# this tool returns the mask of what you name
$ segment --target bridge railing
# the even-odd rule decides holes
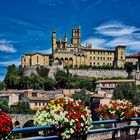
[[[123,121],[115,120],[107,120],[93,121],[92,123],[93,127],[95,125],[99,125],[112,124],[112,127],[104,127],[96,129],[89,130],[87,133],[87,135],[98,133],[106,132],[111,131],[112,133],[112,138],[115,138],[117,132],[123,130],[130,130],[132,128],[136,128],[134,134],[135,138],[137,137],[140,126],[140,117],[136,117],[138,118],[132,118],[127,120],[128,124],[130,121],[130,123],[134,121],[138,122],[137,123],[128,125],[121,126],[117,126],[118,122],[119,123]],[[23,133],[39,131],[43,130],[47,131],[55,129],[51,126],[34,126],[32,127],[19,128],[15,128],[12,130],[12,134]],[[55,135],[50,136],[46,135],[45,136],[41,136],[37,137],[29,138],[31,140],[42,140],[46,139],[44,140],[57,139],[62,139],[62,137]]]

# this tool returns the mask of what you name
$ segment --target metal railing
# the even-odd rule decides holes
[[[132,118],[125,121],[132,123],[130,122],[135,121],[138,123],[134,125],[130,124],[132,125],[119,126],[118,128],[117,123],[119,123],[123,121],[115,120],[107,120],[93,121],[92,124],[93,126],[96,125],[113,124],[114,124],[113,127],[107,127],[96,129],[89,130],[87,133],[87,135],[92,134],[106,132],[110,131],[114,132],[112,134],[112,139],[116,138],[115,137],[115,135],[118,131],[119,130],[130,130],[132,128],[136,128],[135,131],[135,138],[137,137],[139,128],[140,128],[140,117],[136,117],[138,118]],[[49,131],[54,129],[54,127],[50,126],[34,126],[32,127],[19,128],[15,128],[12,130],[12,134],[22,133],[33,132],[45,130],[43,131]],[[45,140],[58,139],[62,139],[62,137],[55,135],[49,136],[45,135],[47,136],[42,136],[30,138],[28,139],[33,140]]]

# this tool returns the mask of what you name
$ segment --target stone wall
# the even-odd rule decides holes
[[[126,78],[128,75],[128,73],[124,70],[111,70],[95,69],[96,70],[89,69],[85,70],[87,69],[82,70],[80,69],[69,69],[69,72],[73,74],[73,75],[75,74],[80,76],[89,77],[105,78],[118,77],[122,77]],[[55,65],[47,67],[50,69],[48,76],[52,78],[54,78],[54,76],[58,69],[61,69],[62,71],[63,67],[62,65]],[[24,70],[24,75],[27,76],[31,75],[31,73],[37,74],[36,69],[36,67],[32,67],[34,66],[30,67],[29,67]]]
[[[28,66],[30,67],[26,67],[24,70],[23,75],[26,76],[30,76],[33,72],[33,74],[37,74],[36,68],[38,67],[36,66]]]
[[[90,77],[105,78],[118,77],[122,77],[126,78],[128,75],[126,71],[124,70],[100,70],[102,69],[94,70],[89,70],[91,69],[86,70],[74,69],[70,69],[69,72],[73,74],[80,75],[78,76]]]

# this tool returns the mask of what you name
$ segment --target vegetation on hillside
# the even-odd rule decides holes
[[[55,75],[55,79],[48,77],[49,69],[42,67],[38,67],[37,69],[38,75],[34,74],[32,74],[29,76],[23,76],[23,69],[20,67],[17,68],[14,64],[7,67],[7,73],[5,77],[4,82],[0,82],[0,90],[7,89],[39,89],[50,90],[62,88],[70,88],[74,89],[78,88],[82,89],[84,88],[88,90],[93,91],[95,87],[94,86],[94,82],[96,82],[97,80],[106,79],[104,78],[96,78],[82,77],[75,75],[73,75],[69,73],[69,69],[68,67],[64,70],[58,70]],[[125,69],[129,72],[133,71],[132,70],[129,64],[125,64]],[[106,78],[109,79],[125,79],[121,77],[113,77],[111,78]],[[79,66],[82,68],[88,66],[83,65]]]
[[[138,87],[134,84],[124,83],[120,83],[122,84],[118,84],[114,90],[113,92],[113,96],[112,99],[120,99],[120,100],[124,99],[132,101],[132,103],[138,105],[136,104],[140,104],[140,91],[139,87]]]
[[[84,88],[91,91],[93,90],[93,83],[97,80],[94,78],[86,78],[78,77],[77,75],[73,75],[69,73],[68,68],[67,71],[62,70],[58,70],[55,75],[55,79],[48,77],[48,69],[42,68],[37,68],[38,74],[39,75],[33,74],[32,74],[29,76],[23,76],[22,73],[23,72],[22,68],[16,68],[16,66],[14,65],[9,65],[7,69],[7,73],[5,78],[4,80],[5,84],[5,88],[10,89],[38,89],[51,90],[61,88],[82,88],[80,89]]]
[[[9,107],[8,103],[9,102],[5,99],[0,98],[0,109],[8,113],[9,113],[13,114],[11,113],[18,114],[32,114],[33,112],[30,108],[29,104],[26,102],[19,102],[15,105],[13,105]]]
[[[83,103],[89,107],[90,107],[91,102],[90,101],[90,94],[87,93],[85,89],[81,89],[83,90],[80,90],[80,92],[78,92],[72,95],[72,98],[76,100],[80,99]]]

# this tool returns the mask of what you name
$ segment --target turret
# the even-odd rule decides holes
[[[64,43],[65,43],[64,45],[66,48],[68,40],[67,38],[67,35],[65,35],[64,39]]]
[[[56,31],[54,29],[52,32],[52,53],[56,52],[57,47],[56,40]]]

